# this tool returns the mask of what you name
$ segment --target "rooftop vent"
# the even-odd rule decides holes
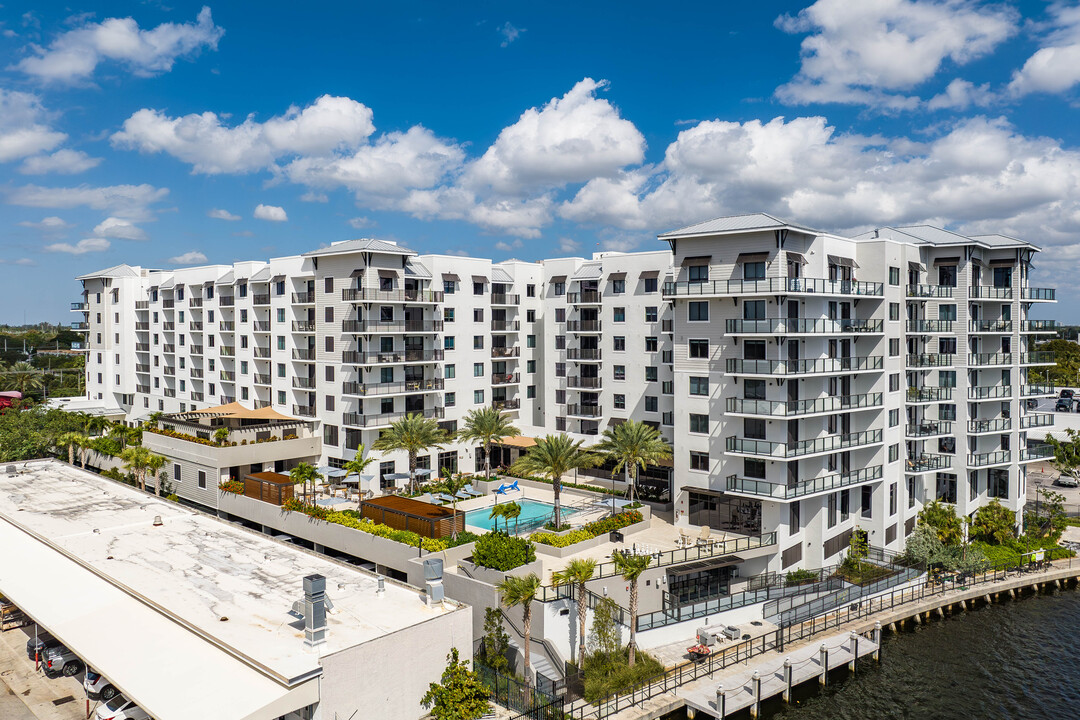
[[[162,518],[160,515],[155,515],[154,518],[153,522],[153,526],[157,527],[163,525]]]
[[[325,588],[326,578],[320,574],[314,574],[304,577],[303,582],[304,594],[305,646],[314,648],[326,643],[326,602]]]

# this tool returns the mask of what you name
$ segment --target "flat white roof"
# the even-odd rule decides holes
[[[420,592],[388,582],[380,598],[375,577],[67,465],[51,460],[19,464],[13,476],[0,467],[0,543],[6,559],[0,565],[0,590],[159,719],[198,717],[271,718],[318,700],[316,681],[304,682],[322,672],[318,657],[363,643],[455,610],[457,606],[426,605]],[[335,608],[327,614],[328,641],[315,652],[303,646],[303,622],[289,612],[294,601],[303,599],[302,577],[315,573],[326,576],[326,591]],[[216,713],[219,692],[223,703],[228,712]],[[163,525],[152,525],[158,515]]]

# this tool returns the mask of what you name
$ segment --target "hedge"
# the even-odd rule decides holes
[[[436,539],[421,536],[414,532],[395,529],[383,524],[375,523],[368,519],[362,518],[356,510],[333,511],[318,505],[307,505],[293,497],[283,502],[282,509],[290,511],[301,512],[313,518],[337,524],[413,547],[419,546],[430,552],[438,552],[477,540],[478,536],[469,532],[459,532],[456,539]]]
[[[536,558],[535,549],[530,541],[522,538],[509,536],[505,532],[494,531],[482,535],[476,542],[473,553],[473,560],[477,565],[501,571],[508,571],[520,566],[533,562]]]
[[[562,535],[558,535],[542,531],[533,533],[529,539],[534,542],[554,547],[564,547],[589,540],[601,535],[623,528],[643,520],[642,514],[636,510],[630,510],[586,524],[581,528]]]
[[[244,494],[245,490],[245,485],[243,481],[239,480],[231,480],[219,483],[219,490],[236,494]]]

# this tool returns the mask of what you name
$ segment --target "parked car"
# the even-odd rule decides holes
[[[47,649],[58,646],[59,642],[46,633],[39,633],[36,638],[32,636],[27,640],[26,647],[28,658],[33,661],[39,653],[43,657]]]
[[[1060,391],[1059,398],[1065,398],[1070,399],[1074,398],[1074,390],[1066,388]]]
[[[97,708],[95,715],[96,720],[151,720],[149,715],[132,701],[129,700],[119,693],[111,700]]]
[[[101,674],[88,667],[86,671],[84,682],[84,686],[87,696],[91,700],[98,700],[109,701],[119,694],[119,691]]]
[[[1054,484],[1064,487],[1068,487],[1073,488],[1080,487],[1080,480],[1070,475],[1061,474],[1054,482]]]
[[[77,675],[85,669],[84,663],[71,651],[62,645],[57,645],[46,650],[43,655],[43,668],[47,677],[54,678],[62,675],[70,677]]]
[[[1073,400],[1064,398],[1057,400],[1054,411],[1061,412],[1072,412]]]

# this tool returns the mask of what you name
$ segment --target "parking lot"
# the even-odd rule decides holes
[[[33,635],[33,626],[17,629],[8,629],[0,634],[0,717],[4,720],[86,720],[86,695],[82,686],[83,674],[72,677],[47,678],[41,670],[35,670],[34,661],[27,658],[26,649],[27,640]],[[95,709],[96,703],[90,703],[91,710]]]

